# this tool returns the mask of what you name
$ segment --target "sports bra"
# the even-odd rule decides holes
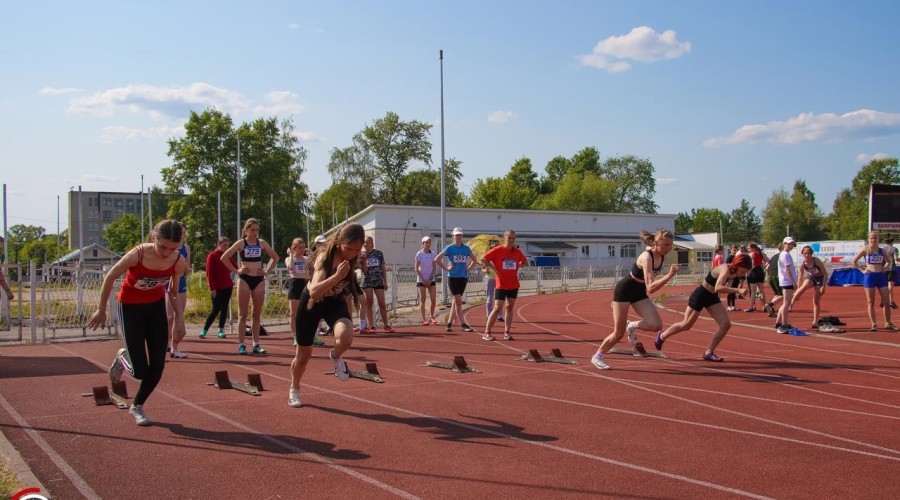
[[[705,282],[711,286],[715,287],[717,280],[712,274],[712,270],[706,275],[705,280]]]
[[[812,277],[816,277],[822,274],[820,269],[814,260],[812,265],[810,266],[803,264],[803,266],[808,276]]]
[[[259,243],[255,244],[248,244],[246,238],[242,240],[244,241],[244,246],[240,254],[242,262],[261,262],[262,258],[262,248]]]
[[[636,260],[631,270],[631,275],[636,279],[641,280],[645,280],[644,275],[643,268],[638,266]],[[659,267],[654,267],[654,256],[652,250],[649,249],[645,251],[650,254],[651,263],[651,267],[654,273],[659,273],[663,267],[664,259],[661,260]]]

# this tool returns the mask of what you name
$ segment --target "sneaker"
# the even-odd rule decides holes
[[[897,309],[897,305],[896,303],[892,301],[890,304],[890,307],[893,309]]]
[[[129,410],[130,415],[134,418],[135,423],[139,426],[147,426],[151,425],[151,421],[144,412],[143,405],[132,404]]]
[[[431,323],[428,320],[424,319],[423,319],[421,323],[423,327],[424,326],[427,326]]]
[[[226,336],[226,335],[223,330],[219,330],[217,333],[218,338],[225,338]]]
[[[661,351],[664,341],[664,340],[661,335],[663,334],[662,330],[659,330],[656,336],[655,343],[655,347],[657,351]]]
[[[257,344],[253,346],[252,350],[253,354],[266,354],[267,350],[262,347],[261,345]]]
[[[788,334],[792,328],[788,325],[781,325],[777,327],[776,328],[776,332],[780,334]]]
[[[772,303],[768,303],[764,306],[764,310],[769,317],[775,317],[776,313],[774,309],[774,305]]]
[[[446,326],[446,332],[451,332],[452,330],[452,325],[451,323],[447,323]]]
[[[505,332],[504,336],[504,340],[513,340],[513,336],[508,332]]]
[[[715,362],[720,362],[724,361],[724,358],[722,358],[716,355],[712,352],[709,352],[704,354],[702,359],[706,361]]]
[[[333,355],[333,349],[329,351],[329,359],[331,359],[334,367],[334,372],[336,377],[338,377],[341,381],[345,381],[349,379],[349,372],[345,363],[342,357],[334,358]]]
[[[313,340],[313,345],[316,346],[321,346],[325,345],[325,341],[319,337],[317,335]]]
[[[202,329],[199,335],[199,338],[204,339],[207,335],[207,330],[204,329],[203,331]]]
[[[870,331],[875,332],[878,330],[876,324],[872,324],[870,330]]]
[[[626,326],[625,332],[628,338],[628,340],[633,346],[637,344],[637,338],[635,334],[635,330],[637,326],[637,322],[628,322]]]
[[[430,322],[431,320],[431,324],[435,325],[438,324],[438,321],[436,317],[431,317]]]
[[[393,333],[397,331],[389,325],[386,325],[384,329],[386,333]]]
[[[298,408],[302,406],[300,390],[299,388],[290,388],[289,393],[289,406],[296,408]]]
[[[755,312],[756,310],[756,308],[754,307],[750,307],[748,308],[743,310],[743,312]]]
[[[493,341],[497,340],[490,334],[487,333],[482,336],[482,338],[483,340],[488,341]]]
[[[352,331],[355,332],[359,332],[360,330],[360,328],[359,327],[354,325],[352,328]]]
[[[119,359],[127,352],[125,348],[120,348],[115,355],[112,364],[111,364],[108,372],[111,386],[115,385],[116,383],[121,382],[124,370]]]
[[[179,350],[173,348],[170,352],[170,357],[173,358],[187,358],[188,354]]]
[[[463,323],[462,323],[461,327],[463,332],[471,332],[475,330],[468,325],[469,324]]]
[[[737,308],[734,306],[728,306],[727,309],[727,311],[732,311],[730,312],[737,311]]]
[[[240,355],[244,355],[248,354],[247,349],[245,344],[239,344],[238,349],[238,354]]]
[[[891,331],[897,331],[897,327],[890,322],[889,322],[885,324],[885,329]]]
[[[601,354],[596,352],[591,358],[591,362],[597,369],[602,370],[608,370],[612,368],[605,363]]]

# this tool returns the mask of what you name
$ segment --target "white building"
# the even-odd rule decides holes
[[[447,208],[444,245],[452,243],[451,232],[454,227],[460,227],[464,232],[464,241],[479,234],[502,235],[507,228],[516,231],[518,247],[528,256],[557,256],[563,266],[616,265],[630,265],[643,246],[639,238],[641,230],[653,232],[662,227],[674,232],[675,214],[622,214],[591,212],[572,212],[467,208]],[[441,251],[441,212],[439,207],[372,205],[348,219],[362,225],[375,242],[375,247],[383,252],[388,265],[412,266],[415,254],[420,248],[422,237],[427,235],[433,238],[432,250]]]

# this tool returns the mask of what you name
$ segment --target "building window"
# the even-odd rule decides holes
[[[126,207],[128,207],[133,208],[135,205],[135,200],[131,199],[127,199],[126,202]]]
[[[119,206],[118,205],[115,209],[115,213],[118,214],[122,214],[123,212],[123,207]]]
[[[608,245],[608,255],[611,259],[612,258],[616,257],[616,245]]]
[[[103,213],[103,220],[106,221],[111,221],[112,219],[112,211],[110,210],[104,210]]]
[[[103,198],[103,206],[113,206],[113,200],[110,198]]]
[[[88,198],[89,203],[88,204],[89,208],[90,207],[94,206],[94,198],[90,197],[92,198]]]
[[[637,244],[624,244],[621,248],[621,257],[637,257]]]
[[[130,214],[134,214],[135,213],[135,209],[134,206],[130,206],[126,207],[126,213]]]
[[[585,257],[589,257],[590,255],[590,246],[588,245],[584,245],[581,247],[582,255]]]
[[[713,252],[705,251],[699,251],[696,253],[697,263],[701,262],[705,263],[708,262],[712,262],[713,256]]]
[[[97,258],[98,256],[98,251],[97,249],[93,249],[92,252],[92,256],[93,258]]]

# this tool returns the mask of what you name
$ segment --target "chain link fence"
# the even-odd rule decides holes
[[[10,302],[4,296],[0,305],[0,342],[47,342],[81,338],[101,338],[118,336],[120,329],[119,308],[115,306],[115,297],[121,281],[116,283],[107,308],[108,318],[106,327],[93,331],[86,327],[88,318],[98,309],[103,275],[95,270],[79,270],[75,267],[46,265],[38,269],[33,264],[28,267],[11,265],[7,269],[7,280],[16,297]],[[629,272],[629,266],[595,266],[565,267],[526,267],[520,270],[520,296],[606,289],[612,288],[618,280]],[[268,329],[288,329],[290,309],[287,294],[291,276],[286,269],[278,269],[266,278],[266,298],[260,323]],[[420,306],[414,268],[410,266],[388,266],[386,300],[389,316],[396,316],[399,311]],[[188,299],[185,315],[189,336],[199,332],[212,304],[204,272],[199,272],[188,275]],[[464,299],[466,303],[483,303],[487,294],[483,272],[477,267],[471,271]],[[678,285],[697,284],[710,268],[706,264],[693,267],[683,266],[672,283]],[[236,289],[232,297],[227,327],[234,335],[237,322]],[[438,298],[443,305],[449,304],[449,297],[444,297],[440,276],[438,282]],[[381,321],[375,306],[376,322]]]

